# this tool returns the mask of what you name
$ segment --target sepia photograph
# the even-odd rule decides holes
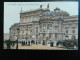
[[[79,16],[78,18],[79,12],[79,5],[78,1],[71,1],[73,2],[69,1],[65,2],[66,1],[53,1],[51,2],[4,2],[4,16],[3,20],[4,26],[3,25],[4,29],[4,34],[3,49],[21,49],[19,50],[23,49],[28,50],[28,49],[33,50],[78,50],[78,26]]]

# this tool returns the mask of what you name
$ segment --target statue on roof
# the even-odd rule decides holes
[[[49,8],[49,4],[48,3],[47,8]]]
[[[57,7],[53,10],[56,11],[61,9]]]
[[[42,8],[42,6],[44,5],[40,5],[41,10]]]
[[[21,14],[22,12],[22,6],[21,8]]]

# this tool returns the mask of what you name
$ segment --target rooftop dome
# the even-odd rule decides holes
[[[56,7],[58,8],[53,9],[55,10],[50,13],[55,14],[55,16],[69,16],[69,13],[65,11],[60,9],[61,8]]]
[[[54,9],[54,11],[59,10],[60,10],[58,7]]]

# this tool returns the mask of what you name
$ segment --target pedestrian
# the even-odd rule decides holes
[[[14,45],[14,40],[12,46],[13,48],[15,44]]]
[[[23,44],[24,46],[24,42],[23,40]]]
[[[10,38],[7,42],[7,49],[10,49],[11,47],[11,43]]]
[[[24,40],[24,44],[25,46],[25,42]]]
[[[26,44],[27,46],[27,42],[26,40]]]
[[[21,42],[22,44],[23,46],[23,41]]]
[[[25,44],[26,46],[26,42],[25,40]]]

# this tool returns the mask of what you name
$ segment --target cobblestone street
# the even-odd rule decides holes
[[[45,45],[40,45],[42,44],[36,45],[35,44],[31,46],[23,46],[19,45],[19,49],[34,49],[47,50],[66,50],[63,48],[52,47]]]

